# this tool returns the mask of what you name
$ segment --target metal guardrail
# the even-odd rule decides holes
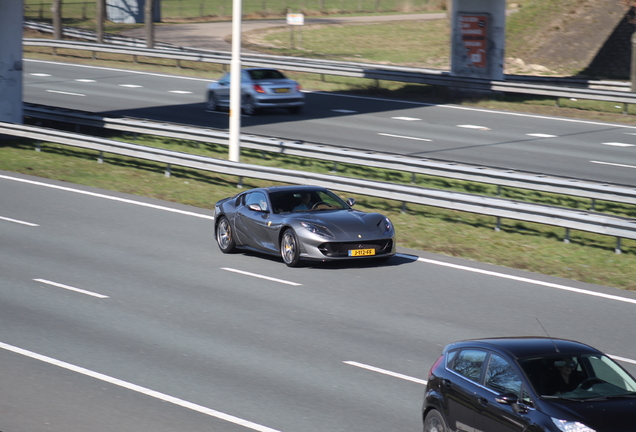
[[[546,85],[532,83],[490,80],[453,76],[447,71],[362,63],[346,62],[256,54],[246,54],[241,56],[242,65],[249,67],[270,67],[290,71],[412,83],[446,86],[469,91],[491,91],[524,94],[532,94],[560,98],[572,98],[605,101],[625,104],[623,112],[627,112],[626,105],[636,103],[636,93],[601,89]],[[95,43],[26,38],[22,40],[24,46],[39,46],[50,47],[54,50],[60,48],[93,51],[127,55],[169,59],[175,60],[179,66],[181,61],[202,62],[230,65],[231,53],[188,48],[168,49],[153,49],[140,47],[135,44],[131,45],[99,44]]]
[[[357,179],[344,177],[253,165],[221,160],[88,136],[37,127],[7,123],[0,123],[0,133],[18,137],[57,143],[99,151],[101,160],[104,152],[142,159],[167,164],[166,175],[170,174],[170,166],[174,165],[248,178],[266,179],[270,181],[297,184],[313,184],[339,191],[372,196],[392,200],[456,210],[497,217],[537,223],[566,228],[566,241],[569,235],[569,230],[573,229],[617,237],[616,253],[620,253],[620,238],[636,239],[636,220],[632,219],[556,207],[525,203],[509,200],[461,193],[442,191],[412,186]]]
[[[505,75],[505,81],[560,86],[568,86],[580,88],[620,91],[631,91],[631,82],[608,80],[596,80],[568,77],[535,76],[521,75]],[[104,38],[107,43],[129,46],[146,47],[146,40],[113,34],[105,34]],[[96,33],[90,30],[64,26],[63,31],[64,36],[93,41],[97,40]],[[182,51],[212,53],[217,51],[206,50],[195,48],[183,47],[172,44],[156,41],[155,48]],[[29,21],[25,21],[24,26],[28,28],[42,32],[53,33],[53,28],[51,24]],[[450,75],[450,71],[431,69],[396,67],[401,70],[423,73]],[[254,56],[252,54],[247,54],[243,53],[241,58]],[[229,57],[230,52],[219,52]],[[337,64],[340,62],[331,62]]]
[[[368,152],[341,147],[312,143],[283,140],[275,138],[241,135],[241,147],[268,152],[280,153],[329,161],[335,163],[333,172],[337,170],[337,163],[342,163],[386,169],[416,174],[436,176],[455,179],[573,196],[591,199],[594,209],[594,199],[636,205],[636,188],[581,180],[546,176],[542,174],[525,173],[422,159],[386,153]],[[26,116],[48,120],[108,129],[225,145],[229,144],[229,134],[224,131],[194,126],[152,121],[126,117],[118,118],[103,117],[95,114],[31,104],[25,104],[24,112]]]

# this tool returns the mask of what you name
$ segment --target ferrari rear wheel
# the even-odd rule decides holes
[[[280,250],[282,258],[286,265],[290,267],[294,267],[298,265],[300,260],[300,255],[298,241],[295,232],[291,229],[287,229],[283,234],[281,239]]]
[[[218,223],[216,231],[216,238],[218,245],[220,249],[223,253],[228,253],[232,252],[235,248],[235,242],[233,238],[233,233],[229,222],[226,217],[221,217]]]

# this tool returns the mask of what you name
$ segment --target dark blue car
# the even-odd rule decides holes
[[[608,356],[596,349],[579,342],[541,337],[511,337],[461,341],[449,344],[430,370],[422,412],[425,432],[546,432],[632,432],[636,430],[636,382],[632,376]]]

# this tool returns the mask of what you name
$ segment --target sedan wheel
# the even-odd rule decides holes
[[[249,115],[255,115],[257,111],[253,98],[250,96],[246,96],[243,102],[242,111],[243,109],[244,114]]]
[[[218,97],[215,93],[211,92],[208,94],[208,98],[206,104],[206,110],[211,111],[217,111],[219,108],[218,101]]]
[[[294,231],[291,229],[287,229],[283,234],[281,241],[280,250],[283,260],[287,266],[292,267],[297,266],[300,260],[299,254],[300,256],[299,250],[298,241]]]
[[[424,422],[424,432],[445,432],[449,429],[445,426],[445,422],[440,413],[436,410],[431,410],[427,415]]]
[[[232,230],[229,222],[226,217],[221,217],[218,223],[216,231],[216,239],[220,249],[224,253],[228,253],[232,252],[235,248],[235,242],[233,238]]]

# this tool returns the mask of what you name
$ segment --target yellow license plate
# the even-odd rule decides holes
[[[274,89],[274,92],[279,93],[288,93],[289,91],[289,89],[287,88],[278,88]]]
[[[358,249],[356,250],[350,250],[348,251],[348,255],[353,257],[360,256],[370,256],[375,255],[375,249]]]

